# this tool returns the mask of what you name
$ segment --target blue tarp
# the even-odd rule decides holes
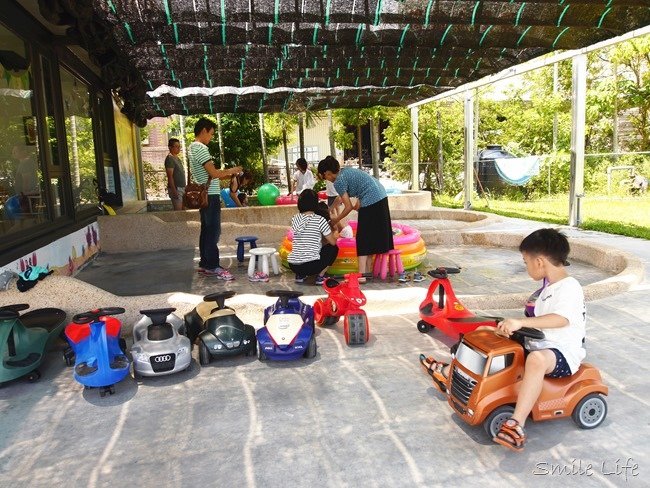
[[[528,182],[534,176],[540,173],[540,158],[536,156],[530,156],[521,158],[499,158],[495,159],[495,167],[499,175],[503,180],[512,185],[522,185]]]

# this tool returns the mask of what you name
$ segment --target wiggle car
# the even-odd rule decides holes
[[[436,328],[448,336],[456,339],[466,333],[474,330],[480,326],[493,325],[496,317],[484,316],[477,316],[466,308],[455,295],[448,275],[460,273],[460,268],[452,267],[440,267],[428,272],[429,276],[434,278],[429,287],[425,298],[419,306],[420,320],[417,324],[417,328],[422,333],[428,333],[432,328]],[[437,298],[433,296],[437,293]]]
[[[199,349],[199,361],[201,365],[208,365],[213,357],[222,357],[242,354],[251,355],[256,353],[256,338],[255,329],[252,325],[246,324],[237,317],[233,309],[225,305],[225,300],[236,295],[236,291],[225,291],[204,296],[203,303],[198,304],[196,308],[189,313],[185,315],[186,328],[191,341],[196,341]]]
[[[448,404],[463,421],[470,425],[482,425],[491,439],[495,437],[503,422],[512,416],[524,373],[525,357],[523,343],[526,337],[536,340],[545,338],[542,331],[525,327],[513,333],[509,338],[497,334],[494,330],[477,330],[466,334],[461,340],[449,368],[448,377],[444,376],[443,371],[431,366],[440,363],[421,354],[420,362],[427,373],[431,375],[436,388],[446,395]],[[603,422],[607,413],[607,404],[603,396],[608,394],[608,387],[604,385],[599,370],[588,363],[583,363],[575,374],[562,378],[544,378],[543,388],[531,412],[532,419],[536,421],[555,419],[571,416],[574,422],[583,429],[595,428]]]
[[[125,353],[126,345],[124,339],[120,338],[121,328],[121,322],[112,316],[124,313],[126,309],[119,307],[106,307],[75,315],[72,323],[65,328],[65,334],[71,346],[75,356],[74,379],[87,388],[99,388],[100,397],[115,393],[114,384],[120,381],[129,374],[130,362]]]
[[[340,282],[332,278],[326,279],[322,286],[328,294],[328,298],[318,298],[314,304],[314,320],[317,326],[327,326],[336,324],[341,316],[344,316],[344,337],[347,345],[357,345],[364,344],[370,339],[370,333],[368,321],[366,314],[361,308],[366,302],[366,298],[360,288],[358,279],[363,275],[359,273],[351,273],[344,276],[344,281]]]
[[[264,309],[264,326],[257,331],[257,354],[260,361],[268,359],[275,360],[294,360],[300,357],[311,358],[315,357],[317,353],[317,346],[314,327],[314,315],[313,308],[298,299],[304,293],[285,290],[270,290],[265,295],[278,298],[276,303]]]
[[[138,376],[154,376],[171,374],[188,369],[191,365],[191,342],[184,334],[185,330],[185,323],[178,316],[174,314],[175,308],[141,310],[140,313],[144,315],[133,327],[133,336],[134,342],[130,350],[133,361],[133,371],[134,379]]]
[[[65,324],[66,313],[62,310],[54,308],[44,308],[31,311],[22,315],[18,313],[29,308],[29,304],[15,304],[0,307],[0,384],[25,376],[31,382],[41,377],[38,368],[44,360],[46,351],[61,333]]]

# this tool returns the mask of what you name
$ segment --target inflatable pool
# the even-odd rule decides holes
[[[282,195],[277,197],[275,201],[275,205],[296,205],[298,200],[298,196],[291,194],[293,195]]]
[[[392,224],[395,248],[402,251],[401,257],[404,269],[413,269],[419,266],[424,260],[426,256],[426,247],[419,230],[407,225],[394,222]],[[358,271],[358,265],[356,251],[356,241],[355,237],[349,238],[344,238],[340,237],[337,241],[339,250],[337,258],[331,267],[329,268],[328,273],[334,275],[341,275],[352,272]],[[283,266],[288,267],[287,256],[291,252],[293,235],[290,228],[279,249],[279,253]],[[357,221],[349,221],[348,223],[356,236]]]

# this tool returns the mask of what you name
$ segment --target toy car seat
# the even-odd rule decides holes
[[[26,375],[29,381],[35,381],[41,376],[37,368],[42,363],[47,349],[60,334],[65,322],[66,313],[62,310],[54,308],[45,308],[34,310],[22,315],[18,313],[29,308],[28,304],[14,304],[0,307],[0,357],[2,361],[0,365],[0,384]]]
[[[113,385],[123,379],[129,372],[130,362],[124,351],[124,342],[120,339],[121,323],[110,315],[125,313],[125,309],[117,307],[110,307],[75,315],[71,324],[66,327],[65,333],[76,356],[74,371],[75,380],[87,387],[99,387],[101,396],[114,393]]]

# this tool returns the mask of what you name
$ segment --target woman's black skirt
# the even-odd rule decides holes
[[[378,202],[369,206],[359,208],[358,213],[358,221],[356,238],[357,256],[363,256],[385,253],[394,248],[392,226],[387,197]]]

